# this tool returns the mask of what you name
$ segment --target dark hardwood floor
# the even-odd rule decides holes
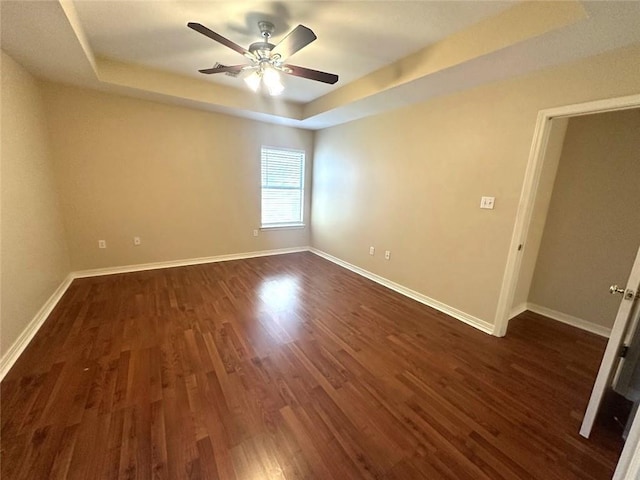
[[[606,340],[526,312],[512,321],[507,338],[494,338],[308,253],[304,253],[76,280],[38,334],[1,384],[2,479],[106,478],[213,479],[331,478],[460,479],[610,479],[621,448],[621,440],[600,428],[589,442],[577,433]]]

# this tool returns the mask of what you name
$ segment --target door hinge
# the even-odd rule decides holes
[[[628,352],[629,348],[627,345],[622,345],[621,347],[619,356],[622,358],[625,358]]]

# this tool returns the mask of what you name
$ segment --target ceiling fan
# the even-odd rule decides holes
[[[204,74],[229,73],[237,75],[242,72],[250,72],[244,79],[247,84],[253,91],[257,91],[262,84],[266,88],[270,95],[279,95],[285,89],[280,80],[279,72],[329,84],[335,84],[338,80],[338,75],[315,70],[290,64],[284,62],[291,56],[312,42],[317,38],[312,30],[302,25],[298,25],[282,40],[276,46],[268,42],[274,31],[274,25],[266,21],[261,21],[257,23],[264,40],[253,43],[246,49],[202,25],[194,22],[188,22],[188,27],[239,53],[248,59],[248,64],[231,66],[217,65],[212,68],[198,70]]]

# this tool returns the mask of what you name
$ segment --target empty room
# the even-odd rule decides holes
[[[640,188],[640,1],[314,1],[69,0],[1,1],[0,202],[0,476],[4,479],[443,479],[640,480]]]

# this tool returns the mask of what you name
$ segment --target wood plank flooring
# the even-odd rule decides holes
[[[590,442],[577,434],[605,340],[529,313],[513,320],[507,338],[494,338],[360,277],[308,252],[229,262],[75,280],[44,326],[1,384],[2,479],[109,478],[138,479],[380,479],[610,479],[621,448],[621,440],[598,430]]]

